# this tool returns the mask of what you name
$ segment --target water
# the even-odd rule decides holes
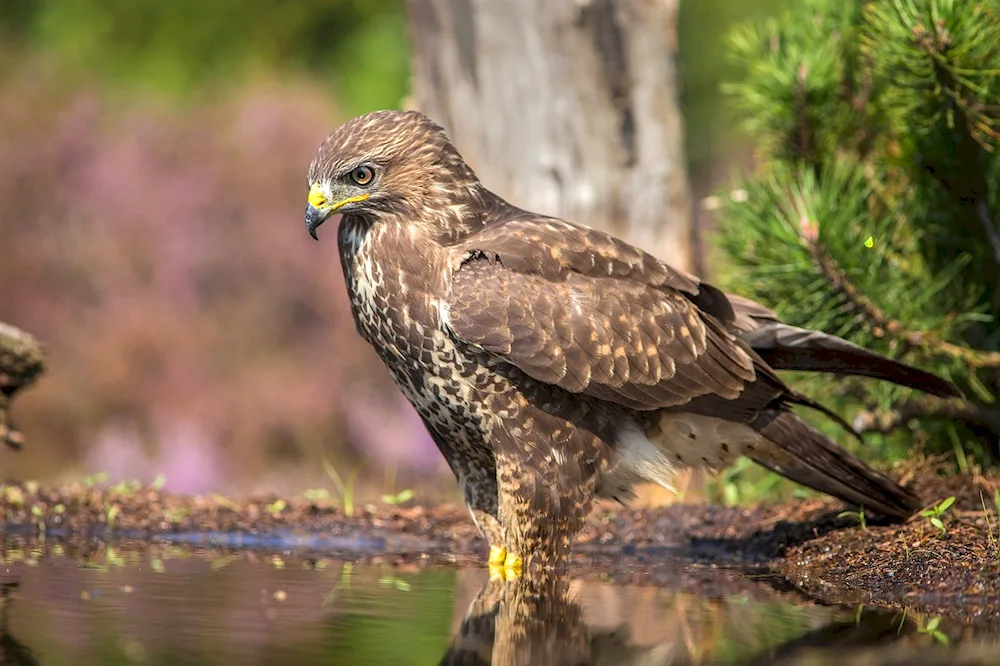
[[[983,655],[981,663],[1000,661],[997,634],[986,628],[955,626],[902,612],[815,604],[773,580],[736,571],[673,563],[667,588],[641,576],[631,584],[602,580],[601,567],[583,568],[579,578],[533,584],[489,583],[485,569],[419,565],[389,566],[369,557],[366,565],[303,552],[221,551],[197,547],[138,544],[114,546],[91,542],[78,546],[6,547],[0,574],[3,596],[0,635],[0,663],[87,666],[193,664],[401,665],[436,664],[533,663],[587,664],[828,663],[911,663],[917,654],[923,663],[956,663],[960,654]]]

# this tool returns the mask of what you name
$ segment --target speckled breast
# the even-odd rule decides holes
[[[440,271],[427,271],[425,266],[412,266],[403,247],[398,249],[382,224],[364,230],[348,223],[341,226],[340,243],[347,289],[358,331],[377,351],[400,389],[421,415],[438,434],[450,440],[454,448],[486,450],[484,435],[488,417],[486,405],[496,378],[470,351],[462,348],[442,327],[438,298],[445,285],[432,284],[427,276],[440,277]]]

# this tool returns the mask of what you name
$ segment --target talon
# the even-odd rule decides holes
[[[505,581],[506,577],[504,569],[501,565],[490,563],[489,568],[489,579],[491,582],[498,581]]]
[[[490,548],[488,563],[491,567],[496,566],[502,568],[506,560],[507,554],[506,547],[493,545]]]
[[[501,546],[491,546],[488,563],[489,569],[489,579],[492,581],[509,581],[522,577],[523,566],[522,559],[512,553],[508,553],[505,547]]]
[[[506,575],[506,579],[509,580],[520,578],[522,574],[523,563],[521,558],[512,553],[508,553],[504,562],[503,567]]]

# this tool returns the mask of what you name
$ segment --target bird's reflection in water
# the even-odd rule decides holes
[[[497,666],[524,666],[542,664],[557,666],[609,665],[634,666],[727,663],[799,663],[805,651],[827,651],[858,646],[875,646],[897,641],[914,633],[915,625],[898,612],[866,611],[846,618],[835,609],[825,609],[818,619],[792,609],[787,617],[765,602],[758,608],[741,598],[705,600],[697,607],[675,602],[665,621],[676,630],[656,641],[634,642],[628,625],[611,628],[592,626],[585,619],[584,608],[576,600],[568,580],[556,577],[487,582],[472,603],[440,664],[468,666],[490,664]]]

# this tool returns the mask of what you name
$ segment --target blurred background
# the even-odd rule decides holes
[[[166,488],[184,492],[293,492],[328,484],[331,467],[377,494],[412,488],[419,499],[444,498],[455,492],[445,465],[409,405],[395,389],[373,352],[354,332],[334,243],[315,244],[302,229],[306,166],[323,137],[343,120],[369,110],[403,107],[411,90],[403,0],[331,0],[276,3],[259,0],[136,2],[129,0],[7,0],[0,5],[0,319],[36,334],[49,348],[49,371],[14,406],[28,445],[19,453],[0,451],[0,471],[4,477],[59,482],[105,473],[110,480],[165,478]],[[734,135],[718,89],[726,73],[722,38],[734,22],[775,11],[778,0],[689,0],[682,2],[679,32],[688,165],[695,202],[717,187],[748,154],[747,140]]]

